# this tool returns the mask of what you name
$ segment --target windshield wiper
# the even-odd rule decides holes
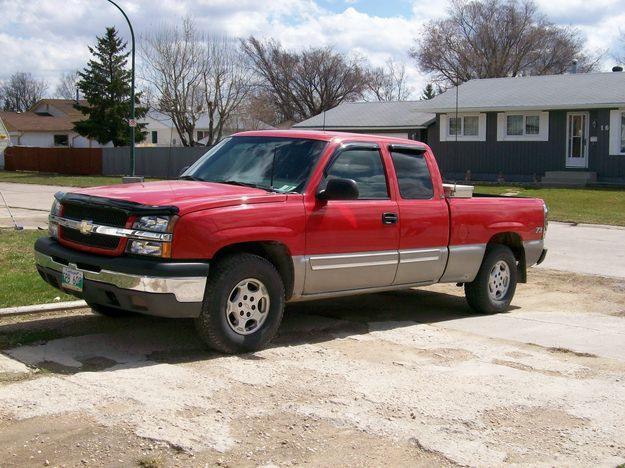
[[[269,187],[257,184],[251,183],[232,180],[217,180],[216,183],[221,183],[231,185],[242,186],[260,189],[265,190],[271,192],[278,192],[277,190],[272,187]]]
[[[183,175],[178,178],[179,180],[183,180],[200,181],[206,181],[203,179],[195,176],[189,175]]]

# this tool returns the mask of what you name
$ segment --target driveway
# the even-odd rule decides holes
[[[625,461],[625,281],[533,269],[528,284],[519,285],[512,312],[493,316],[472,316],[459,289],[455,285],[289,305],[278,337],[267,350],[240,356],[224,356],[205,351],[194,333],[192,321],[176,321],[138,316],[114,320],[82,311],[0,319],[0,349],[4,354],[4,371],[0,370],[0,456],[3,466],[87,466],[217,466],[500,466],[507,464],[543,466],[617,466]]]

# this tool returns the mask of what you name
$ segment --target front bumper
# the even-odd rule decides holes
[[[39,238],[35,244],[35,258],[38,271],[44,280],[55,287],[91,303],[151,315],[167,317],[196,317],[200,314],[209,268],[208,262],[179,262],[123,257],[106,257],[79,252],[64,247],[51,238]],[[63,268],[68,265],[82,272],[84,277],[83,291],[77,292],[60,287]]]

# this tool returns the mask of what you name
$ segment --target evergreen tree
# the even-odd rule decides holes
[[[84,120],[74,123],[75,131],[86,138],[93,139],[102,144],[111,142],[116,146],[122,146],[129,145],[131,140],[129,124],[128,120],[131,114],[131,71],[127,69],[129,52],[124,52],[127,44],[120,39],[114,27],[108,27],[103,37],[98,37],[96,47],[88,47],[92,57],[83,71],[78,72],[79,76],[78,86],[88,104],[84,106],[78,104],[74,106],[88,117]],[[135,141],[139,142],[145,140],[144,124],[137,124]],[[145,116],[147,109],[137,106],[135,112],[136,120]],[[134,97],[137,104],[140,93]]]
[[[427,100],[431,99],[437,95],[438,94],[439,94],[432,84],[433,83],[428,83],[423,90],[420,100]]]

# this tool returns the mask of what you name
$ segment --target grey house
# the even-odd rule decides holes
[[[428,144],[433,148],[445,179],[463,179],[469,170],[473,180],[494,180],[500,177],[510,181],[527,181],[538,179],[550,183],[585,183],[590,182],[625,183],[625,73],[616,71],[607,73],[573,74],[471,80],[455,88],[451,89],[428,102],[428,109],[436,114],[436,121],[428,131]]]
[[[323,129],[337,131],[376,134],[395,137],[415,139],[421,141],[427,141],[429,128],[435,121],[435,114],[423,109],[426,105],[426,101],[405,101],[403,102],[355,102],[342,104],[328,111],[294,125],[294,129]]]
[[[425,142],[433,148],[445,179],[462,181],[470,170],[472,180],[534,181],[568,184],[583,184],[594,182],[625,184],[625,72],[609,72],[604,73],[556,75],[472,80],[459,86],[451,89],[429,101],[345,103],[325,113],[325,128],[331,130],[371,133],[409,138]],[[324,116],[321,114],[298,124],[294,128],[323,129]]]

